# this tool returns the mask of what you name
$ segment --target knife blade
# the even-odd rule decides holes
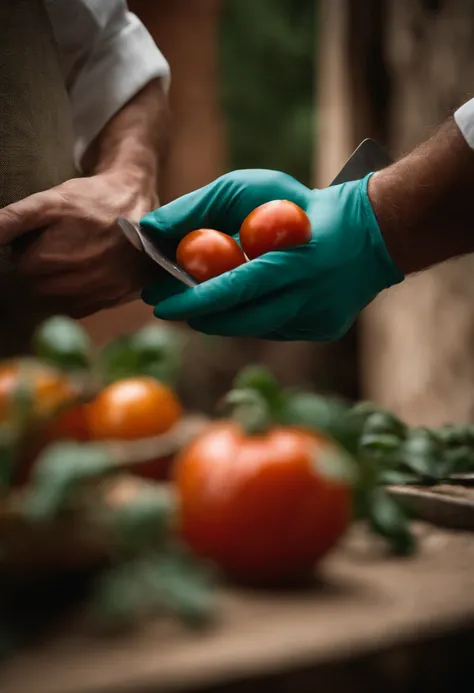
[[[170,254],[165,252],[163,248],[159,246],[159,241],[151,236],[145,229],[138,224],[124,217],[118,217],[117,224],[129,241],[137,248],[144,251],[154,262],[171,275],[189,287],[197,286],[197,282],[186,272],[171,258]]]
[[[165,243],[155,238],[139,224],[124,217],[118,217],[117,222],[119,228],[134,247],[144,252],[158,265],[171,275],[190,288],[197,285],[196,281],[176,263],[171,249],[165,249]],[[356,148],[330,185],[336,185],[361,178],[373,171],[379,170],[391,164],[392,160],[377,141],[367,138]]]

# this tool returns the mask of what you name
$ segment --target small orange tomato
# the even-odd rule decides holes
[[[88,426],[92,438],[98,440],[110,440],[115,439],[130,440],[151,437],[165,433],[179,420],[182,414],[182,407],[176,396],[170,389],[160,382],[150,377],[135,377],[118,381],[104,388],[92,402],[87,405],[87,416]]]
[[[0,420],[4,420],[8,415],[11,399],[16,389],[24,379],[31,392],[33,400],[33,416],[46,416],[62,405],[76,396],[76,392],[72,384],[64,374],[46,365],[33,362],[24,364],[19,361],[12,361],[0,365]]]
[[[232,237],[212,229],[198,229],[187,234],[180,242],[177,249],[177,262],[186,272],[199,282],[206,281],[245,263],[246,259],[242,250],[237,242]]]
[[[250,260],[269,252],[307,243],[311,238],[311,223],[307,215],[299,206],[288,200],[274,200],[261,205],[252,211],[246,218],[242,224],[239,235],[243,250]]]
[[[303,576],[337,543],[350,523],[352,504],[352,480],[328,471],[341,469],[343,453],[329,440],[312,432],[286,427],[275,428],[264,434],[247,435],[237,423],[225,421],[210,426],[178,454],[173,473],[181,503],[181,534],[195,552],[212,561],[231,577],[251,583],[280,583]]]

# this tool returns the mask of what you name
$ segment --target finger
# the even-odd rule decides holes
[[[140,220],[140,225],[149,230],[158,234],[163,237],[181,238],[192,230],[208,226],[214,227],[212,221],[212,203],[214,199],[213,190],[218,184],[218,180],[206,186],[182,196],[146,215]]]
[[[169,298],[186,290],[187,287],[180,281],[172,277],[167,277],[158,282],[154,282],[143,289],[141,296],[142,300],[148,305],[156,306],[159,303]]]
[[[262,298],[246,306],[240,306],[230,311],[187,321],[190,327],[200,332],[210,335],[217,335],[227,337],[258,337],[279,330],[286,324],[292,321],[299,308],[298,296],[292,291],[281,291]]]
[[[35,194],[1,209],[0,210],[0,245],[5,245],[10,243],[15,239],[27,232],[38,229],[55,221],[59,218],[62,210],[61,199],[53,189],[47,191]]]
[[[282,252],[273,252],[240,266],[232,270],[172,297],[158,304],[155,309],[155,316],[162,319],[181,320],[187,320],[229,310],[240,304],[251,302],[263,296],[268,295],[291,284],[294,280],[293,273],[288,270],[282,271],[285,266],[282,262]]]
[[[222,176],[211,183],[195,191],[181,197],[143,217],[140,222],[142,226],[164,237],[182,238],[187,233],[195,229],[208,227],[219,230],[229,235],[236,235],[248,214],[261,204],[284,196],[306,209],[308,189],[290,176],[277,171],[250,169],[231,172]]]

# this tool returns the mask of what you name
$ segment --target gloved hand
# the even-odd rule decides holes
[[[304,209],[312,222],[312,239],[308,244],[266,254],[222,275],[189,289],[174,279],[145,288],[142,295],[144,302],[155,306],[154,315],[163,319],[186,320],[192,328],[207,334],[244,337],[252,336],[275,340],[305,340],[326,341],[338,339],[348,330],[358,314],[379,292],[402,280],[403,276],[393,263],[386,248],[367,194],[369,175],[361,180],[319,190],[311,190],[286,174],[267,170],[243,170],[226,174],[210,184],[178,199],[145,216],[140,223],[157,237],[181,239],[187,232],[201,227],[214,228],[237,237],[240,226],[246,216],[258,205],[273,199],[289,199]]]

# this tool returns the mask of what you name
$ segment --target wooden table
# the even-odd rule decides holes
[[[420,538],[420,551],[411,559],[398,559],[368,550],[364,535],[358,527],[339,550],[326,563],[319,583],[306,592],[267,593],[227,590],[220,595],[219,622],[205,634],[185,632],[177,623],[156,622],[119,639],[95,640],[71,632],[61,635],[37,649],[18,655],[4,666],[0,673],[0,692],[5,693],[158,693],[209,689],[218,685],[224,688],[232,682],[258,677],[261,682],[268,676],[344,663],[409,644],[474,627],[474,536],[465,532],[455,533],[421,524],[416,528]],[[290,689],[299,693],[303,687],[290,685]]]

